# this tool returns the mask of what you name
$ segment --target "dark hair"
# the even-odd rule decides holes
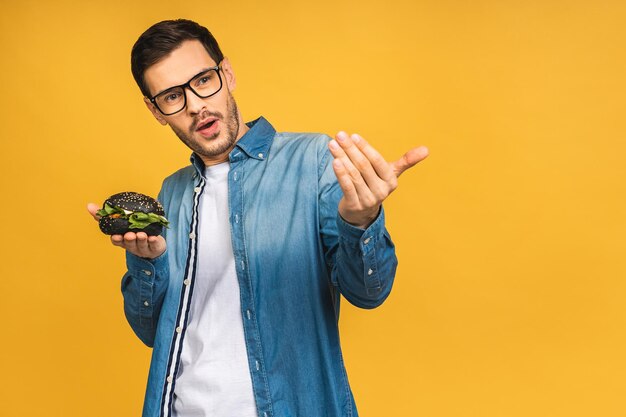
[[[150,93],[144,79],[144,74],[147,69],[165,57],[187,40],[199,40],[213,60],[218,64],[223,60],[223,55],[216,40],[208,29],[195,22],[184,19],[162,21],[153,25],[140,36],[133,46],[131,54],[131,70],[134,78],[143,94],[149,98]]]

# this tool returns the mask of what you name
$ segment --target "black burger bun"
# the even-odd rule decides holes
[[[122,235],[128,232],[144,232],[150,236],[155,236],[161,234],[163,229],[163,225],[168,225],[163,207],[158,201],[151,197],[140,193],[132,192],[121,192],[113,195],[106,199],[101,210],[98,213],[101,217],[99,221],[100,230],[107,235],[114,235],[118,234]],[[132,216],[144,218],[150,213],[150,220],[146,220],[138,223],[128,218]],[[153,221],[158,218],[158,222],[147,223]],[[131,227],[138,225],[142,227]]]
[[[110,235],[114,235],[118,234],[123,235],[128,232],[131,231],[135,233],[139,232],[143,232],[150,236],[156,236],[162,233],[163,228],[162,224],[154,223],[141,229],[130,229],[130,223],[127,219],[104,217],[102,217],[99,222],[100,230],[105,234]]]

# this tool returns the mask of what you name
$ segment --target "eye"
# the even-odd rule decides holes
[[[209,71],[200,75],[198,78],[194,80],[194,84],[196,87],[200,87],[206,85],[206,84],[211,82],[215,75],[214,71]]]
[[[181,96],[180,92],[173,92],[166,94],[163,98],[163,99],[166,103],[170,103],[175,101],[179,99]]]

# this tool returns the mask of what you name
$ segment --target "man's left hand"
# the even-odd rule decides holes
[[[423,146],[411,149],[395,162],[388,162],[370,145],[360,136],[356,134],[350,136],[344,132],[339,132],[329,144],[330,151],[334,158],[333,168],[344,195],[339,203],[339,213],[344,220],[359,228],[366,229],[377,217],[382,203],[397,186],[397,179],[405,171],[424,159],[428,156],[428,149]]]

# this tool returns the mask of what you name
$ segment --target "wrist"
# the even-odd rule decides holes
[[[371,211],[366,212],[362,212],[351,214],[346,214],[339,212],[340,216],[344,221],[352,226],[365,230],[375,221],[378,216],[380,212],[381,206],[379,206]]]

